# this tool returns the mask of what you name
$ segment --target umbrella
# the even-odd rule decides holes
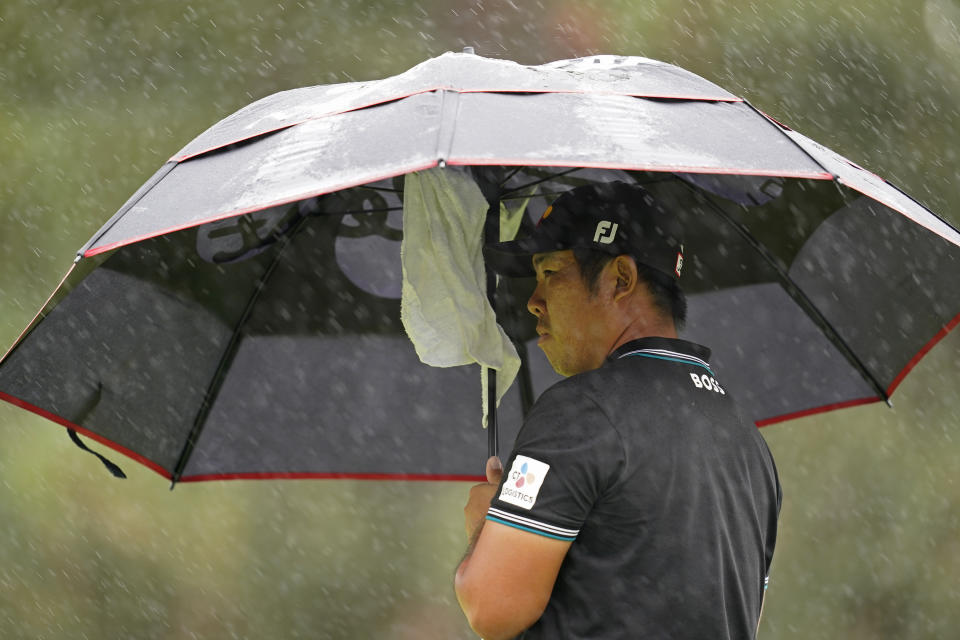
[[[0,397],[110,446],[176,482],[227,478],[322,477],[473,479],[488,436],[478,424],[482,401],[476,365],[433,368],[422,363],[402,327],[400,245],[410,212],[403,209],[406,175],[442,169],[473,180],[489,205],[486,239],[496,238],[499,206],[512,203],[524,212],[520,233],[534,223],[557,194],[586,182],[620,180],[641,183],[680,217],[687,234],[683,285],[689,296],[688,326],[682,336],[713,348],[713,365],[758,427],[810,413],[887,400],[919,358],[960,321],[960,233],[898,188],[765,115],[724,89],[678,67],[644,58],[600,56],[533,66],[450,52],[385,80],[303,88],[266,97],[216,124],[177,153],[80,249],[76,263],[36,318],[0,362]],[[508,442],[534,398],[557,379],[533,342],[536,334],[523,306],[532,282],[487,280],[496,315],[523,359],[522,370],[495,414]]]

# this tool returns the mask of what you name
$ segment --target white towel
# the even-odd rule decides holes
[[[406,175],[404,191],[403,236],[401,254],[403,278],[401,296],[401,319],[421,361],[431,366],[446,367],[477,363],[481,364],[483,423],[486,427],[486,367],[497,369],[497,404],[514,380],[521,363],[513,345],[495,319],[494,312],[486,296],[486,277],[483,262],[484,226],[488,205],[476,183],[461,169],[437,168]],[[501,224],[515,234],[525,203],[518,210],[509,211],[501,205]]]

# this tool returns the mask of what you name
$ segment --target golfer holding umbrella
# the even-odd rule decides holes
[[[686,301],[678,285],[684,262],[682,236],[675,219],[639,186],[618,182],[574,188],[557,198],[528,238],[488,246],[488,263],[504,276],[536,275],[537,286],[527,305],[538,320],[539,345],[555,370],[567,378],[545,391],[528,414],[504,469],[496,457],[487,461],[487,483],[472,487],[465,511],[469,548],[456,573],[456,594],[473,629],[487,640],[518,637],[526,639],[705,638],[754,638],[775,543],[781,492],[773,459],[757,428],[741,420],[734,401],[710,366],[707,348],[676,338],[686,314]]]

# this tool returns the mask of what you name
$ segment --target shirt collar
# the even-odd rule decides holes
[[[645,337],[629,341],[616,349],[607,357],[607,362],[617,360],[630,353],[642,350],[658,350],[667,351],[695,358],[708,363],[711,353],[709,348],[695,343],[680,339],[661,337]]]

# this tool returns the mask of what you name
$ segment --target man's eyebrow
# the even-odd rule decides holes
[[[539,266],[542,262],[548,258],[548,256],[543,254],[533,255],[532,262],[533,266],[535,267]]]

